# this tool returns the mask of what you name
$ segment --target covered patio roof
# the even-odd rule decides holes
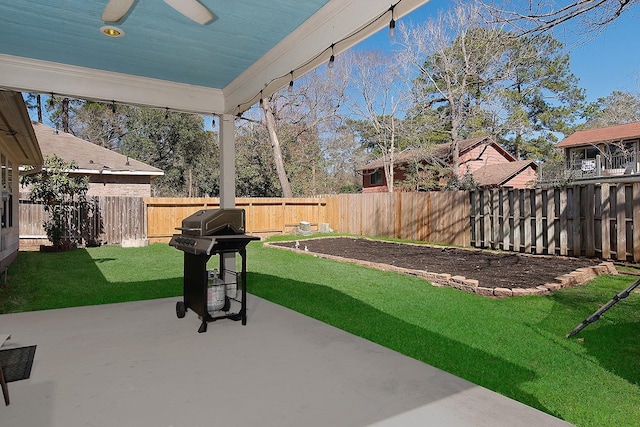
[[[72,97],[209,114],[237,114],[247,109],[259,99],[261,93],[266,96],[352,46],[427,2],[428,0],[344,0],[282,0],[265,2],[261,0],[226,1],[216,0],[198,0],[216,17],[204,25],[192,21],[160,0],[135,0],[129,12],[117,23],[103,23],[102,15],[108,1],[62,0],[1,0],[3,21],[0,30],[0,88],[63,95]],[[117,26],[125,35],[115,38],[106,36],[100,29],[107,24]],[[196,0],[174,0],[170,3],[189,3]]]
[[[29,118],[25,104],[20,93],[14,91],[0,90],[0,144],[10,157],[22,165],[38,165],[42,164],[43,158],[40,148],[37,143],[36,137]]]

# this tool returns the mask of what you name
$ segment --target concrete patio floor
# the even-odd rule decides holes
[[[192,311],[180,320],[175,315],[176,298],[15,314],[0,315],[0,332],[11,334],[13,338],[5,344],[10,346],[38,344],[30,380],[9,383],[11,404],[5,407],[0,399],[0,427],[149,426],[195,427],[216,425],[257,426],[498,426],[570,426],[566,422],[415,360],[254,296],[248,296],[248,325],[225,319],[210,323],[206,333],[197,333],[200,322]]]

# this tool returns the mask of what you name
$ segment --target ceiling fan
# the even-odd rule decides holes
[[[206,24],[214,18],[214,15],[203,5],[197,0],[163,0],[170,6],[190,19],[202,25]],[[133,5],[136,0],[110,0],[105,9],[102,15],[102,21],[106,22],[117,23],[125,16]]]

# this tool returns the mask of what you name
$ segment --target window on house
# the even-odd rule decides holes
[[[370,175],[370,184],[373,185],[378,185],[382,184],[382,171],[378,170],[376,171]]]
[[[596,162],[595,160],[597,155],[601,154],[601,151],[596,147],[590,146],[588,147],[579,147],[570,149],[569,154],[569,158],[567,158],[567,167],[571,169],[576,169],[586,171],[590,171],[594,170],[596,166]]]

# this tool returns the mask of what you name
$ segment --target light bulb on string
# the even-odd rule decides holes
[[[291,71],[290,74],[291,74],[291,78],[289,84],[288,89],[287,89],[289,93],[292,93],[293,91],[294,82],[293,81],[293,71]]]
[[[389,37],[393,38],[395,37],[396,27],[396,22],[394,18],[394,7],[396,6],[392,6],[390,10],[391,12],[391,20],[389,24]]]
[[[333,68],[334,66],[335,61],[334,48],[334,44],[332,44],[331,47],[331,51],[332,53],[329,60],[328,67],[329,68]]]

